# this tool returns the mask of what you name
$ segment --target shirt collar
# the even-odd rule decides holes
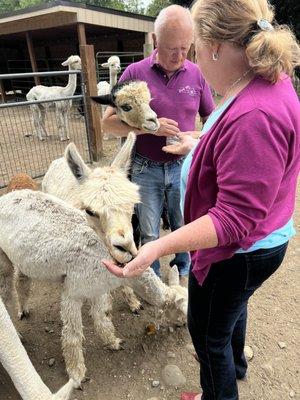
[[[157,49],[155,49],[152,53],[150,57],[150,64],[152,68],[160,68],[158,69],[162,70],[162,68],[158,62],[156,61]],[[187,68],[187,63],[185,59],[183,66],[181,67],[176,71],[175,72],[181,71],[185,71]]]

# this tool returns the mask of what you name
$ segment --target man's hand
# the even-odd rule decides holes
[[[104,259],[101,260],[102,263],[111,273],[120,278],[124,278],[135,277],[140,275],[156,260],[160,257],[159,246],[157,241],[153,241],[148,243],[147,243],[140,248],[136,257],[131,261],[124,266],[126,267],[119,267],[112,261]]]
[[[190,132],[180,132],[177,136],[179,140],[178,143],[162,147],[162,150],[166,152],[167,153],[179,155],[185,155],[189,153],[196,145],[198,142],[198,140],[193,138]]]
[[[161,117],[163,118],[159,118],[160,127],[159,128],[155,133],[156,136],[166,136],[164,137],[170,136],[174,136],[178,134],[179,132],[178,123],[175,121],[171,119],[165,118]]]

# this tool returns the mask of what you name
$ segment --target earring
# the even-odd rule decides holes
[[[212,55],[212,59],[215,61],[219,60],[218,59],[218,53],[213,53]]]

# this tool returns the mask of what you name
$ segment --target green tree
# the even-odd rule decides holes
[[[0,12],[4,12],[17,10],[38,5],[48,3],[50,3],[54,0],[0,0]],[[123,2],[125,1],[119,0],[72,0],[73,2],[105,7],[114,9],[125,10],[126,8],[126,3]],[[136,0],[130,0],[131,2]]]
[[[152,1],[149,5],[146,11],[146,14],[152,16],[156,17],[162,9],[174,3],[168,0],[152,0]]]

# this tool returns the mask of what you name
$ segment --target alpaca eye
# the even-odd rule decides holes
[[[125,104],[121,106],[120,106],[123,111],[128,112],[133,109],[132,108],[130,105],[126,104]]]
[[[98,215],[90,210],[91,209],[85,209],[86,212],[89,216],[94,217],[98,217]]]

